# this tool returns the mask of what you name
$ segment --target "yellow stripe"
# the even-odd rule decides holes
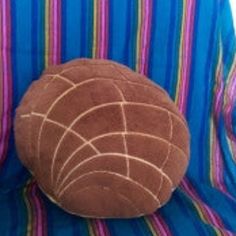
[[[97,40],[97,13],[98,15],[97,10],[97,4],[98,0],[94,0],[93,9],[94,12],[93,17],[93,40],[92,53],[92,57],[95,58],[96,56]]]
[[[89,234],[89,236],[96,236],[93,229],[92,223],[90,219],[85,220],[87,221],[88,230]]]
[[[152,234],[152,236],[156,236],[160,235],[158,234],[157,233],[154,229],[150,221],[146,215],[144,218],[143,216],[144,220],[148,226],[148,227]]]
[[[180,43],[179,56],[178,73],[176,89],[175,98],[175,103],[179,102],[178,101],[179,95],[179,90],[182,74],[182,65],[183,49],[183,36],[185,24],[186,20],[185,22],[186,14],[186,0],[183,0],[183,14],[182,18],[181,33]]]
[[[49,55],[49,0],[45,0],[45,68],[48,67]]]
[[[141,4],[142,4],[141,0],[139,0],[137,1],[138,5],[137,7],[138,11],[138,15],[137,19],[138,17],[137,29],[137,33],[136,48],[137,49],[136,52],[136,59],[135,70],[138,72],[140,68],[139,67],[139,62],[140,48],[141,34],[140,30],[141,32],[141,21],[142,9]]]
[[[196,209],[198,214],[203,222],[207,224],[209,224],[209,221],[206,220],[203,214],[201,209],[198,205],[197,203],[193,202],[194,205]],[[215,227],[212,225],[213,228],[216,233],[217,236],[223,236],[223,235],[220,230]]]
[[[236,158],[234,158],[234,154],[233,147],[235,145],[233,141],[230,139],[228,135],[226,135],[226,139],[228,144],[229,150],[232,155],[232,159],[235,163],[236,165]]]
[[[225,95],[224,98],[224,105],[226,105],[228,101],[227,96],[228,85],[229,86],[230,86],[231,78],[234,79],[233,76],[233,72],[236,66],[236,56],[235,54],[234,59],[232,65],[227,78],[226,81],[227,81],[226,84],[227,82],[226,87],[226,91],[224,95]]]
[[[236,66],[236,56],[235,54],[234,59],[230,70],[228,78],[229,77],[230,79],[233,75],[233,72]]]
[[[233,73],[236,66],[236,56],[235,54],[234,58],[230,71],[228,75],[226,87],[224,97],[224,107],[228,104],[228,100],[227,91],[229,86],[231,86],[231,80],[235,79],[233,77]],[[230,139],[228,135],[226,135],[226,138],[231,155],[232,153],[232,158],[235,163],[236,163],[236,159],[234,157],[234,153],[233,148],[234,144],[232,140]]]
[[[212,184],[212,186],[215,186],[214,179],[214,173],[215,169],[213,167],[213,148],[213,142],[215,138],[215,134],[214,119],[213,114],[214,110],[214,105],[212,102],[212,112],[210,120],[210,155],[210,170],[209,172],[210,176],[210,180]],[[222,46],[220,42],[219,47],[219,53],[217,65],[215,75],[214,96],[216,93],[216,91],[218,83],[218,77],[220,76],[219,72],[220,74],[222,59]]]

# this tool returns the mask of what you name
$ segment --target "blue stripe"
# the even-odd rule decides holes
[[[153,15],[152,22],[151,27],[152,25],[151,35],[150,56],[151,70],[149,74],[153,81],[154,81],[161,86],[164,87],[165,81],[165,76],[162,76],[165,74],[166,68],[166,66],[169,70],[169,65],[164,66],[169,57],[168,52],[168,44],[166,43],[169,33],[166,29],[167,25],[171,24],[172,20],[171,10],[171,6],[170,2],[166,1],[153,1]],[[160,22],[165,22],[165,24],[161,24]]]
[[[210,124],[209,119],[211,112],[211,102],[209,97],[213,95],[211,93],[210,95],[211,89],[214,85],[214,81],[212,71],[211,69],[214,69],[213,60],[214,50],[216,50],[217,45],[212,43],[216,41],[216,34],[217,30],[216,26],[217,18],[217,5],[213,3],[213,6],[211,10],[212,14],[211,15],[211,22],[209,38],[207,52],[207,59],[205,63],[205,67],[204,72],[205,70],[204,79],[204,88],[202,96],[203,97],[205,102],[204,103],[203,109],[201,113],[202,114],[201,119],[200,132],[201,136],[199,136],[199,141],[198,139],[199,147],[198,145],[199,150],[201,150],[200,154],[203,158],[207,160],[207,156],[209,156],[209,152],[208,154],[209,148],[208,136],[207,134],[210,129]],[[205,164],[207,163],[201,162],[200,162],[198,167],[199,175],[200,179],[201,179],[205,178],[205,182],[206,180],[209,184],[209,178],[205,177],[208,176],[209,170],[209,166]]]
[[[218,214],[222,215],[221,220],[222,218],[223,223],[228,230],[232,230],[236,229],[236,221],[232,220],[234,218],[236,210],[236,204],[235,206],[236,201],[233,201],[228,197],[219,191],[213,188],[210,188],[205,185],[206,186],[201,186],[194,181],[192,181],[192,184],[197,192],[201,199]],[[220,203],[217,199],[221,199]]]
[[[150,41],[149,56],[148,61],[149,61],[148,68],[148,77],[153,79],[154,80],[152,77],[153,73],[152,68],[153,70],[154,60],[154,54],[155,56],[154,49],[154,44],[155,46],[154,40],[155,30],[155,26],[154,28],[157,18],[157,13],[156,15],[157,7],[157,1],[153,0],[152,1],[152,18],[151,20]]]
[[[128,1],[126,1],[127,3],[127,11],[126,15],[127,19],[126,20],[127,24],[126,29],[126,46],[124,51],[125,65],[130,66],[128,67],[132,68],[132,39],[133,41],[132,32],[132,24],[131,24],[133,16],[133,12],[132,7],[133,9],[133,4],[134,4],[132,0]]]
[[[114,236],[118,236],[118,234],[116,232],[113,222],[113,220],[107,219],[106,222],[106,224],[111,235]]]
[[[134,219],[130,220],[129,224],[130,224],[132,228],[135,235],[140,236],[147,236],[145,233],[145,231],[142,226],[139,222],[140,222],[139,219]]]
[[[81,10],[80,15],[81,19],[80,26],[81,31],[80,42],[81,40],[80,44],[84,46],[82,47],[81,48],[80,56],[82,57],[86,57],[86,49],[87,45],[86,38],[86,29],[87,25],[86,20],[86,11],[87,13],[86,2],[88,1],[81,1]]]
[[[183,214],[186,218],[187,219],[192,219],[189,223],[192,223],[195,230],[198,234],[199,235],[206,235],[207,233],[205,229],[202,225],[197,219],[193,219],[193,214],[192,210],[189,207],[186,200],[185,202],[184,200],[185,196],[182,192],[177,189],[174,194],[173,197],[176,201],[180,208],[182,214],[179,214],[182,216]],[[194,215],[195,217],[195,214]]]
[[[86,7],[86,24],[85,22],[84,27],[86,27],[86,39],[85,43],[86,51],[86,57],[92,58],[93,52],[93,26],[94,28],[93,22],[94,18],[93,11],[94,11],[93,6],[93,0],[90,0],[86,1],[87,6]]]
[[[173,77],[174,61],[173,62],[174,48],[175,42],[173,39],[173,29],[177,28],[176,27],[176,23],[177,23],[175,20],[171,20],[169,23],[168,31],[167,46],[167,53],[168,57],[167,58],[166,65],[165,82],[164,87],[170,94],[170,87],[171,81]],[[177,3],[176,1],[171,4],[170,14],[170,18],[173,19],[177,19],[177,13],[176,11],[177,7]]]
[[[45,64],[45,29],[44,30],[45,24],[45,19],[44,15],[45,11],[45,1],[38,1],[39,6],[38,7],[38,77],[42,72],[43,68],[44,70]]]
[[[132,220],[126,219],[110,219],[109,222],[109,228],[111,228],[114,230],[111,232],[115,233],[112,235],[123,236],[128,236],[126,235],[132,236],[136,236],[136,235],[132,226],[130,223],[132,222]]]
[[[10,232],[9,236],[15,236],[19,234],[19,216],[17,202],[15,198],[15,194],[11,193],[13,194],[9,194],[8,200],[8,204],[10,213],[10,219],[11,219],[10,223],[10,227],[12,230]]]
[[[194,221],[198,222],[195,224],[198,224],[202,229],[199,228],[197,232],[195,231],[188,231],[190,232],[194,232],[193,236],[194,235],[202,235],[206,236],[210,235],[214,235],[216,234],[214,229],[210,224],[203,222],[198,213],[195,206],[194,206],[192,198],[183,191],[179,189],[178,188],[178,193],[185,204],[185,209],[187,206],[187,208],[190,212],[191,218],[190,222]],[[186,218],[186,221],[188,221],[188,218]],[[202,232],[202,234],[199,234],[199,232]]]
[[[189,91],[193,91],[194,87],[194,85],[193,81],[194,81],[197,79],[196,74],[195,72],[197,68],[196,59],[197,43],[199,39],[199,12],[201,1],[199,1],[195,6],[194,24],[193,26],[195,30],[193,32],[192,46],[192,50],[191,55],[192,55],[191,60],[189,83]],[[187,102],[186,115],[186,119],[189,120],[191,113],[192,106],[192,102],[194,98],[192,93],[190,92],[188,96]]]
[[[70,40],[68,36],[67,35],[68,31],[67,30],[67,1],[65,0],[63,1],[61,1],[61,32],[61,62],[63,63],[67,61],[67,53],[66,55],[67,49],[67,41],[69,41]],[[73,41],[75,41],[75,37],[72,37]],[[76,24],[76,21],[75,22]]]
[[[126,10],[127,8],[126,13],[126,30],[125,28],[126,32],[125,37],[126,38],[126,42],[124,48],[123,55],[124,61],[123,63],[128,66],[129,64],[129,60],[128,56],[129,48],[130,38],[131,26],[129,18],[129,15],[131,11],[131,1],[126,1],[127,5]]]
[[[7,194],[0,194],[0,212],[1,216],[0,231],[0,235],[7,236],[8,236],[14,232],[14,229],[11,228],[11,210],[9,206],[10,202],[9,201],[9,195]]]
[[[181,41],[181,34],[182,20],[184,16],[183,15],[184,11],[183,6],[183,2],[182,0],[180,4],[177,4],[176,13],[176,25],[174,34],[175,34],[173,38],[174,42],[174,49],[173,58],[174,62],[173,65],[173,71],[172,75],[169,79],[171,80],[169,90],[170,95],[173,99],[176,97],[176,93],[178,76],[179,63],[182,59],[179,57]]]
[[[77,226],[78,232],[79,234],[78,235],[84,236],[88,236],[89,234],[87,226],[87,223],[85,219],[80,217],[78,218],[77,216],[73,216],[74,220],[74,222]],[[76,233],[75,235],[77,235]]]
[[[38,77],[38,52],[39,54],[38,47],[38,2],[39,4],[38,0],[36,3],[31,5],[31,15],[32,23],[33,27],[31,27],[31,37],[32,35],[31,42],[31,48],[32,58],[31,62],[32,72],[32,80],[36,80]]]
[[[138,1],[130,0],[130,4],[128,6],[129,12],[127,15],[127,21],[129,25],[127,27],[127,36],[126,34],[127,40],[127,45],[128,49],[125,53],[126,56],[128,60],[126,65],[133,69],[135,69],[136,63],[136,49],[137,51],[136,44],[137,37],[138,23],[138,8],[137,10],[138,5]]]

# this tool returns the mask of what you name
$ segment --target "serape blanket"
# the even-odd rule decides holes
[[[236,235],[236,45],[229,0],[34,0],[0,0],[0,236],[19,236],[30,235],[34,236],[55,235],[129,236],[172,235],[181,236]],[[126,65],[138,72],[146,75],[166,90],[187,119],[191,135],[191,156],[187,174],[167,204],[155,213],[141,218],[126,220],[116,219],[102,220],[81,218],[68,214],[49,201],[40,191],[32,177],[19,161],[14,144],[13,123],[16,108],[25,92],[33,80],[37,80],[44,69],[50,65],[62,63],[72,59],[81,57],[94,58],[108,58]]]

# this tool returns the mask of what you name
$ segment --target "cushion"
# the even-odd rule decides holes
[[[36,81],[30,86],[16,112],[15,125],[15,135],[18,153],[23,163],[32,173],[44,193],[54,202],[67,211],[81,216],[98,218],[135,217],[152,213],[168,201],[172,192],[180,182],[186,170],[189,154],[189,133],[185,120],[164,90],[145,77],[117,63],[108,60],[80,59],[46,69],[40,79]]]

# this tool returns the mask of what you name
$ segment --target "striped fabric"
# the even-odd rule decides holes
[[[116,236],[177,235],[236,235],[236,44],[230,9],[228,0],[115,0],[0,0],[0,235],[30,235],[34,236],[49,235],[82,235],[103,236],[112,235]],[[12,122],[15,110],[26,90],[33,80],[37,79],[45,67],[79,57],[98,58],[108,58],[124,64],[148,77],[166,89],[188,121],[191,134],[191,160],[186,176],[168,203],[154,214],[142,218],[127,220],[105,220],[85,219],[67,214],[52,203],[40,192],[35,182],[18,160],[14,144]]]

